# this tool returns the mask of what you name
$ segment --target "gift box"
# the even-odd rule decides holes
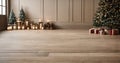
[[[95,29],[95,34],[100,34],[99,30],[100,31],[99,29]]]
[[[108,35],[112,35],[112,29],[111,29],[109,30],[108,31]]]
[[[112,29],[112,35],[119,35],[119,30],[117,29]]]
[[[91,28],[90,30],[89,28],[89,34],[94,34],[95,32],[95,28]]]
[[[119,30],[117,29],[110,29],[112,30],[108,30],[108,34],[111,35],[119,35]]]

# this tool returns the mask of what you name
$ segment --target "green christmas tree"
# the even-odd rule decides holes
[[[119,28],[120,26],[120,0],[100,0],[99,5],[99,7],[97,11],[96,10],[96,14],[93,20],[93,26],[98,27],[105,27],[113,29],[114,28]]]
[[[16,17],[12,9],[9,16],[9,22],[7,23],[12,24],[14,24],[16,21]]]
[[[26,18],[25,13],[23,9],[21,9],[20,12],[19,17],[21,22],[22,20],[24,22]]]

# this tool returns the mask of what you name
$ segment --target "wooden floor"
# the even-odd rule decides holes
[[[0,63],[120,63],[120,36],[99,35],[92,35],[88,33],[88,30],[21,30],[15,31],[8,31],[0,32]]]

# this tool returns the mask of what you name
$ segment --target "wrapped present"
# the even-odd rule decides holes
[[[104,30],[100,30],[99,33],[100,35],[104,35],[105,33],[105,31]]]
[[[95,34],[100,34],[100,31],[99,33],[100,29],[95,29]]]
[[[99,33],[101,35],[107,35],[108,33],[108,31],[106,30],[100,30]]]
[[[112,29],[112,35],[118,35],[119,34],[119,30],[117,29]]]
[[[90,30],[89,28],[89,34],[94,34],[95,32],[95,28],[91,28]]]
[[[109,30],[108,31],[108,35],[112,35],[112,29],[111,29]]]

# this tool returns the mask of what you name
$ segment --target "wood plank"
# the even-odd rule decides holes
[[[119,63],[120,61],[120,44],[119,40],[120,36],[119,35],[115,36],[105,35],[98,35],[90,34],[89,35],[88,30],[16,30],[12,31],[5,31],[0,33],[0,63]]]

